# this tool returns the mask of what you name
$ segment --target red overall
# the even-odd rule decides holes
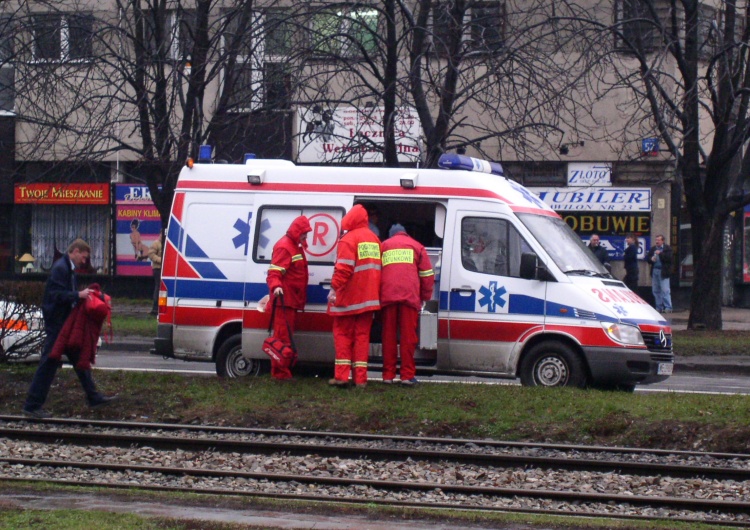
[[[396,364],[400,334],[401,381],[412,380],[416,374],[414,354],[418,342],[417,333],[418,316],[423,301],[431,299],[434,282],[434,274],[431,263],[424,246],[409,236],[403,231],[399,231],[382,244],[381,296],[383,329],[382,333],[383,353],[383,381],[392,381],[396,374]]]
[[[360,205],[355,205],[342,220],[342,229],[349,231],[338,241],[337,256],[331,286],[336,299],[329,304],[327,312],[334,317],[333,331],[336,354],[335,367],[335,380],[347,382],[353,367],[354,384],[362,385],[367,382],[367,366],[369,354],[369,337],[374,311],[380,309],[379,293],[381,268],[380,241],[368,227],[368,218],[366,210]]]
[[[288,345],[292,345],[287,326],[294,333],[297,310],[304,310],[306,302],[308,279],[308,267],[305,253],[306,243],[301,237],[312,230],[308,220],[305,216],[299,216],[291,224],[285,235],[274,246],[267,277],[267,283],[270,292],[269,307],[273,307],[274,289],[281,287],[283,291],[283,299],[279,299],[276,303],[274,317],[273,336]],[[292,359],[285,359],[279,362],[271,361],[271,376],[281,380],[293,378],[290,369]]]

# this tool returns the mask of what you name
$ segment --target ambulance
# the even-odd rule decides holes
[[[383,240],[392,224],[401,223],[410,235],[427,247],[436,275],[434,295],[420,315],[419,346],[415,355],[419,374],[470,374],[515,379],[528,386],[572,386],[633,390],[636,385],[664,381],[673,371],[671,324],[606,270],[556,212],[523,186],[503,176],[500,164],[452,154],[442,156],[439,169],[322,167],[298,166],[289,161],[248,158],[245,164],[193,164],[182,169],[176,187],[163,255],[157,336],[153,353],[167,357],[214,362],[219,376],[234,377],[260,374],[269,361],[260,346],[268,334],[269,315],[258,304],[268,293],[266,278],[273,247],[296,216],[306,215],[313,229],[308,238],[309,283],[306,309],[298,314],[295,338],[300,363],[334,366],[332,320],[326,308],[343,216],[356,203],[378,211],[377,228]],[[370,368],[383,362],[377,332],[372,333]]]

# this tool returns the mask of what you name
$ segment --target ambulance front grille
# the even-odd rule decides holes
[[[643,339],[648,349],[652,352],[667,353],[672,354],[672,335],[668,333],[664,333],[642,332]]]

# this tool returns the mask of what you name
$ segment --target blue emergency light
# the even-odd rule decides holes
[[[445,169],[455,169],[479,172],[504,176],[503,170],[501,164],[496,162],[492,162],[463,155],[447,153],[440,156],[438,163],[438,167]]]
[[[246,163],[247,161],[256,159],[256,154],[252,153],[245,153],[244,156],[244,162]]]
[[[203,163],[210,162],[212,159],[213,148],[209,145],[200,145],[199,149],[198,162]]]

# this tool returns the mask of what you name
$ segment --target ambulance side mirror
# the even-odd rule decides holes
[[[551,280],[551,277],[545,265],[539,261],[538,256],[534,253],[522,253],[520,267],[520,277],[523,279],[537,279],[543,281]]]

